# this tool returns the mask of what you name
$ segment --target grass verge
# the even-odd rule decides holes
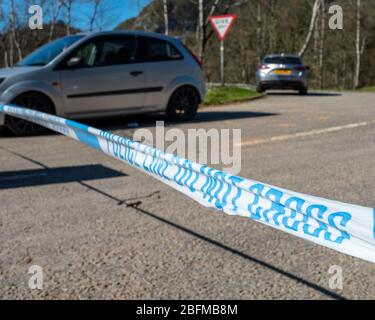
[[[204,103],[205,106],[225,104],[235,102],[244,101],[258,97],[263,96],[255,90],[235,87],[215,87],[208,90]]]
[[[369,87],[364,87],[357,90],[357,91],[362,92],[368,92],[375,93],[375,86],[367,86]]]

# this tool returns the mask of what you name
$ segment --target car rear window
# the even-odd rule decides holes
[[[269,64],[292,64],[297,65],[302,64],[302,62],[299,58],[295,57],[268,57],[264,59],[264,63]]]
[[[163,61],[183,59],[181,53],[170,43],[166,41],[159,39],[149,37],[145,37],[141,36],[143,37],[138,37],[138,42],[140,50],[141,61],[146,62]]]

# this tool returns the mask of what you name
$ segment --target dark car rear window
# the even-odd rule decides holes
[[[138,39],[138,45],[140,49],[140,60],[144,62],[153,62],[160,61],[177,60],[182,59],[181,53],[172,44],[168,42],[163,40],[150,37],[140,36]]]
[[[299,58],[295,57],[268,57],[264,59],[264,63],[269,64],[293,64],[297,65],[302,64],[302,62]]]

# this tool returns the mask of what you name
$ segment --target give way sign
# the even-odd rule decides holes
[[[228,15],[214,16],[210,17],[209,20],[211,23],[218,37],[222,42],[226,37],[236,17],[235,15],[231,14],[232,15]]]

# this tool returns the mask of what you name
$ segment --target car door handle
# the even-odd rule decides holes
[[[143,71],[131,71],[130,74],[131,75],[135,77],[139,75],[143,74]]]

